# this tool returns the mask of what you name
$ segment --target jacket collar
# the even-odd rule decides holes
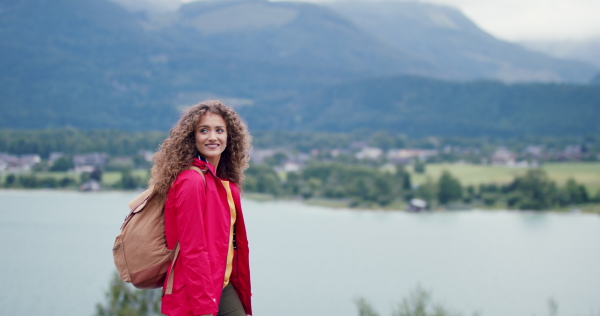
[[[214,166],[209,163],[209,162],[201,160],[198,158],[194,158],[192,165],[196,166],[203,170],[210,170],[212,174],[216,175],[216,171],[214,168]]]

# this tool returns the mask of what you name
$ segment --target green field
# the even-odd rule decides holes
[[[74,180],[78,183],[82,175],[71,172],[35,172],[35,174],[38,179],[49,178],[55,178],[56,180],[60,180],[66,177],[70,178]],[[102,179],[101,183],[103,187],[108,188],[121,181],[121,172],[115,171],[111,171],[102,173]],[[148,180],[149,176],[149,170],[145,169],[136,169],[132,171],[133,175],[142,179]],[[0,176],[0,184],[6,182],[6,176],[10,173],[2,173]]]
[[[525,173],[528,169],[500,166],[458,164],[427,164],[425,174],[417,174],[411,171],[413,182],[417,184],[425,183],[427,177],[431,177],[432,180],[437,180],[445,169],[459,179],[463,185],[476,185],[484,183],[489,183],[506,184],[512,181],[514,177]],[[600,163],[595,162],[593,163],[546,163],[541,168],[547,172],[548,176],[560,186],[564,185],[569,178],[572,178],[579,183],[585,185],[590,194],[594,194],[600,190]]]
[[[121,181],[121,172],[104,172],[102,178],[102,185],[105,187],[109,187],[120,181]],[[149,179],[149,170],[143,169],[134,169],[136,170],[132,170],[132,174],[136,177],[138,177],[144,179]]]

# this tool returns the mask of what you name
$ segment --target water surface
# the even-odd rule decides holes
[[[359,296],[365,297],[384,315],[389,315],[396,304],[419,284],[433,291],[434,299],[458,311],[492,316],[509,315],[547,315],[547,300],[552,297],[558,301],[560,315],[589,315],[600,312],[600,216],[587,214],[544,214],[498,211],[480,211],[413,214],[398,212],[340,210],[303,205],[295,202],[260,202],[245,200],[243,204],[250,237],[254,309],[256,315],[357,315],[352,299]],[[113,271],[111,248],[127,210],[127,202],[136,194],[131,192],[87,193],[51,191],[0,191],[0,250],[3,254],[0,269],[5,272],[5,284],[0,291],[0,309],[4,315],[93,315],[95,303],[104,301],[104,294]]]

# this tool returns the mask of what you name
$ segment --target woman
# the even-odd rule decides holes
[[[248,245],[238,186],[242,184],[244,178],[243,171],[247,168],[251,139],[246,126],[236,112],[217,101],[206,101],[194,106],[184,113],[154,156],[154,166],[151,171],[151,182],[158,197],[165,199],[165,231],[168,248],[173,250],[178,242],[180,250],[173,269],[168,273],[174,273],[172,293],[163,295],[161,311],[168,316],[191,315],[251,315],[249,259]],[[192,165],[204,171],[202,175],[194,170],[190,170]]]

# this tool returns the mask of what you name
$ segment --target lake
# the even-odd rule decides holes
[[[476,312],[485,316],[526,315],[548,315],[548,299],[553,298],[558,302],[560,315],[600,315],[600,216],[589,214],[543,214],[507,211],[469,211],[416,214],[402,212],[364,211],[321,208],[288,201],[264,202],[245,200],[243,204],[250,237],[254,311],[256,315],[358,315],[353,299],[364,296],[383,316],[390,315],[397,304],[419,285],[432,291],[433,300],[465,314]],[[93,315],[96,303],[102,302],[114,269],[111,248],[127,210],[127,202],[137,194],[133,192],[86,193],[54,191],[0,191],[0,250],[3,255],[0,268],[4,273],[4,285],[0,292],[0,309],[2,315]]]

